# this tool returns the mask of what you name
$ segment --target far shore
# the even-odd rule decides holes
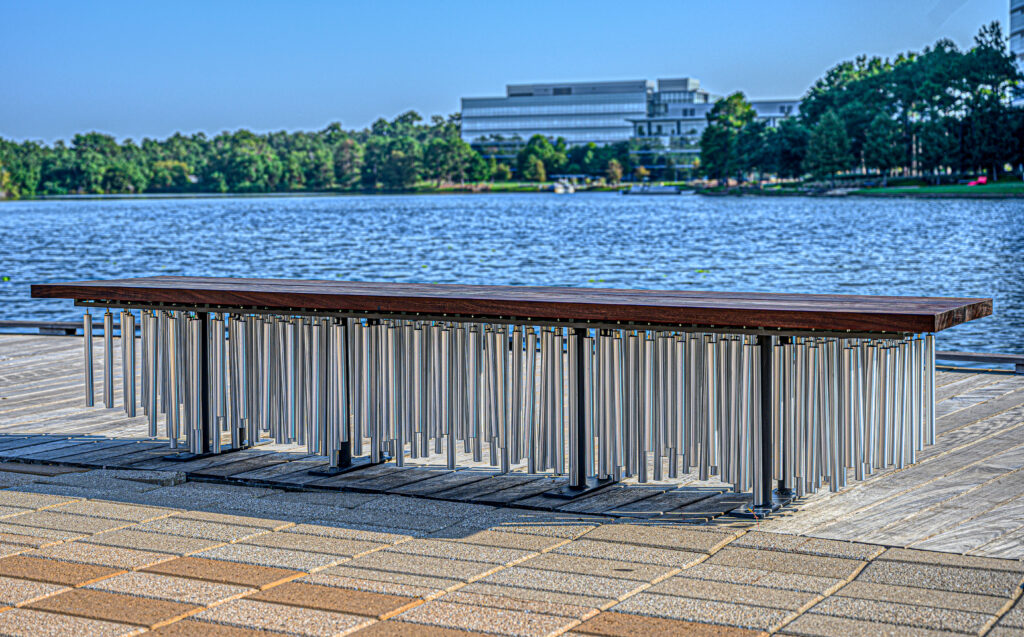
[[[742,186],[723,188],[702,188],[698,185],[673,184],[689,192],[706,196],[801,197],[868,197],[946,199],[1011,199],[1024,198],[1024,182],[1002,181],[982,186],[951,185],[937,186],[905,186],[858,188],[808,189],[767,185],[762,187]],[[485,194],[552,194],[552,183],[511,182],[503,184],[469,184],[452,187],[421,186],[414,189],[398,190],[326,191],[307,191],[252,193],[162,193],[79,194],[46,195],[18,200],[0,199],[0,201],[37,201],[198,199],[325,197],[374,195],[462,195]],[[617,193],[641,184],[628,182],[612,186],[581,187],[578,193]]]

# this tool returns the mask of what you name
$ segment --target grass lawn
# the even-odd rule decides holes
[[[909,196],[922,195],[961,195],[969,197],[983,196],[1024,196],[1024,182],[1005,180],[981,186],[952,185],[936,186],[905,187],[871,188],[858,190],[856,194],[884,196],[889,195],[905,195]]]

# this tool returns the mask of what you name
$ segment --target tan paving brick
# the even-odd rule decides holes
[[[489,530],[483,530],[465,537],[451,538],[451,540],[465,543],[538,552],[545,552],[567,542],[562,538],[555,538],[539,535],[532,535],[517,533],[511,533]]]
[[[450,589],[461,584],[462,580],[451,578],[446,578],[407,572],[395,572],[376,569],[354,568],[350,567],[346,564],[341,564],[323,570],[310,576],[310,581],[316,576],[331,576],[344,577],[362,580],[370,580],[385,583],[428,588],[442,591]],[[322,583],[326,585],[330,585],[327,581],[319,582],[313,583]],[[414,596],[410,593],[396,593],[405,595]]]
[[[787,624],[779,635],[792,635],[805,637],[950,637],[950,632],[910,627],[815,614],[804,614]]]
[[[223,543],[219,541],[200,539],[167,534],[145,532],[132,529],[121,529],[95,535],[82,540],[89,543],[112,546],[119,546],[139,550],[158,552],[181,556],[188,555],[210,549]]]
[[[194,619],[200,621],[273,631],[313,637],[342,634],[376,621],[367,617],[249,600],[241,599],[227,602],[197,614]]]
[[[852,581],[834,594],[839,596],[918,605],[983,613],[995,613],[1005,605],[1007,599],[1000,597],[952,592],[913,587],[887,585],[863,581]]]
[[[436,597],[445,591],[443,589],[391,582],[326,574],[321,571],[296,580],[304,583],[370,592],[418,598]]]
[[[195,605],[124,595],[89,589],[74,589],[34,602],[26,607],[35,610],[39,610],[100,620],[131,624],[151,628],[157,627],[165,623],[188,616],[202,607]]]
[[[138,626],[121,624],[59,614],[22,609],[16,609],[0,613],[0,634],[19,637],[65,637],[69,635],[77,635],[93,637],[118,637],[138,634],[144,630]]]
[[[163,626],[147,634],[162,637],[279,637],[280,633],[249,629],[219,624],[214,624],[196,621],[191,619],[186,619]]]
[[[492,564],[406,554],[389,551],[378,551],[354,559],[345,563],[347,567],[417,574],[450,579],[469,580],[488,573],[498,567]]]
[[[259,527],[251,527],[200,520],[187,519],[175,516],[160,519],[135,526],[134,530],[157,533],[222,542],[235,542],[254,537],[269,531]]]
[[[259,535],[242,541],[241,543],[266,547],[336,555],[354,556],[382,548],[389,545],[374,542],[309,535],[299,533],[275,532]]]
[[[500,565],[513,563],[537,554],[533,551],[435,539],[418,539],[395,545],[387,551],[449,559],[454,559]]]
[[[300,571],[237,563],[193,557],[182,557],[155,565],[142,570],[147,572],[262,589],[294,579],[303,575]]]
[[[144,572],[132,572],[115,576],[87,586],[86,588],[121,594],[151,598],[203,606],[207,606],[253,592],[253,588],[247,587]]]
[[[991,570],[1006,571],[1024,574],[1024,561],[1007,559],[960,555],[953,553],[948,553],[901,548],[890,548],[877,558],[883,561],[893,561]]]
[[[504,609],[448,603],[443,601],[432,601],[412,609],[400,615],[401,621],[426,624],[472,631],[489,632],[507,635],[526,636],[546,636],[569,627],[576,623],[577,619]]]
[[[122,569],[137,569],[174,558],[169,554],[78,542],[70,542],[46,547],[32,552],[26,555],[63,561],[107,566]]]
[[[283,532],[359,541],[364,541],[388,544],[409,540],[413,536],[397,533],[392,533],[339,526],[331,526],[315,524],[297,524],[294,526],[283,529]]]
[[[759,630],[768,630],[779,625],[794,613],[792,611],[707,600],[699,600],[642,592],[625,600],[610,610],[617,612],[664,617],[699,623],[712,623]]]
[[[61,505],[77,500],[81,500],[81,498],[35,493],[6,489],[0,491],[0,505],[7,506],[21,507],[38,510]]]
[[[0,557],[4,556],[13,555],[31,550],[31,548],[22,544],[8,544],[0,543]]]
[[[525,599],[520,596],[510,596],[499,593],[504,591],[496,591],[500,594],[469,592],[464,589],[460,589],[445,595],[441,601],[461,604],[467,606],[478,606],[574,618],[582,620],[598,612],[596,609],[571,603],[549,601],[534,599]]]
[[[777,551],[737,548],[727,546],[709,558],[708,563],[730,566],[737,566],[779,572],[795,573],[844,579],[851,575],[864,563],[856,560],[795,554]]]
[[[36,509],[22,507],[0,506],[0,518],[7,518],[13,516],[31,512]]]
[[[821,594],[829,592],[844,583],[844,579],[820,577],[795,573],[779,573],[758,569],[718,565],[705,562],[684,570],[679,576],[741,584],[755,584],[760,586]]]
[[[79,586],[97,581],[104,578],[124,572],[125,570],[95,565],[70,563],[40,558],[19,555],[0,559],[0,576],[19,578],[66,586]]]
[[[601,637],[673,637],[677,636],[694,637],[755,637],[761,634],[760,631],[690,622],[660,617],[650,617],[611,612],[604,612],[573,628],[573,634],[595,635]]]
[[[363,615],[380,619],[385,619],[422,603],[419,598],[383,594],[297,582],[290,582],[248,596],[247,599],[349,614]]]
[[[791,610],[797,610],[818,599],[818,595],[766,587],[704,580],[679,576],[674,576],[651,587],[647,592],[696,599],[703,599]]]
[[[705,554],[691,551],[685,551],[647,546],[640,546],[621,543],[588,540],[584,538],[570,542],[553,550],[553,554],[571,555],[586,557],[629,562],[647,565],[655,565],[682,568],[695,564],[705,558]]]
[[[430,626],[393,620],[376,623],[352,633],[350,637],[490,637],[490,634],[466,631],[436,626]]]
[[[721,530],[697,530],[692,527],[676,525],[606,524],[592,530],[583,537],[587,540],[598,540],[628,544],[707,553],[717,550],[739,535],[739,531]]]
[[[51,510],[37,511],[5,519],[6,523],[23,527],[38,527],[80,533],[98,533],[128,526],[133,523],[122,520],[113,520],[88,516],[61,513]]]
[[[185,519],[190,519],[208,521],[217,523],[228,524],[251,527],[257,527],[275,531],[294,526],[294,522],[285,520],[270,519],[213,512],[199,511],[184,511],[175,516]]]
[[[36,535],[27,535],[11,533],[0,533],[0,543],[5,544],[22,545],[34,548],[40,548],[51,545],[60,543],[65,541],[61,539],[40,537]]]
[[[453,592],[482,595],[534,602],[539,602],[572,606],[588,610],[598,610],[612,606],[619,601],[611,598],[587,595],[577,593],[573,594],[514,586],[507,586],[478,582],[474,582]]]
[[[77,532],[19,525],[12,524],[0,523],[0,534],[4,535],[9,534],[21,537],[35,537],[48,543],[78,539],[89,535],[89,533]],[[23,542],[11,542],[14,543],[25,543]]]
[[[229,544],[210,549],[197,554],[198,557],[304,571],[313,572],[350,559],[344,555],[335,555],[244,544]]]
[[[64,586],[28,580],[5,577],[0,577],[0,606],[19,606],[68,589]]]
[[[1003,626],[1015,627],[1024,629],[1024,597],[1020,597],[1012,608],[1003,615],[1000,619],[998,625]]]
[[[481,583],[528,588],[573,594],[620,599],[637,591],[647,584],[642,581],[586,575],[578,575],[568,576],[563,572],[531,569],[517,566],[501,570],[480,580]]]
[[[729,547],[762,549],[861,560],[870,560],[883,552],[886,548],[876,545],[818,538],[811,538],[786,534],[757,531],[751,531],[731,542]]]
[[[947,591],[1007,597],[1013,595],[1021,579],[1018,574],[1005,571],[987,571],[979,569],[914,563],[876,560],[868,565],[858,576],[856,580],[901,586],[910,586]]]
[[[645,564],[639,564],[632,562],[550,553],[545,553],[520,564],[521,567],[553,571],[565,574],[571,573],[597,576],[609,578],[617,578],[648,582],[668,574],[673,571],[674,567]]]
[[[81,515],[136,522],[142,522],[172,515],[177,511],[173,509],[93,500],[81,500],[62,505],[52,510],[60,513]]]
[[[869,621],[959,632],[977,633],[986,623],[991,615],[986,614],[931,607],[846,597],[830,597],[815,605],[809,612]]]
[[[542,522],[534,523],[521,521],[493,526],[489,530],[511,533],[519,533],[571,539],[576,539],[597,527],[599,523],[589,524],[583,524],[567,522],[563,523]]]
[[[1024,629],[1016,628],[1012,627],[996,626],[986,633],[986,637],[1024,637]]]

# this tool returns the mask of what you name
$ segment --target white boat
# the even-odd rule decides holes
[[[695,191],[691,190],[684,190],[678,186],[666,185],[659,185],[644,184],[632,186],[627,190],[621,192],[625,195],[668,195],[691,194]]]

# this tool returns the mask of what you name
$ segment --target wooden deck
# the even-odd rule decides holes
[[[166,461],[167,443],[147,439],[145,417],[129,419],[122,410],[84,407],[80,337],[0,335],[0,459],[110,467],[161,469],[186,472],[193,478],[304,488],[338,489],[406,494],[422,497],[671,522],[736,524],[727,512],[749,503],[749,496],[730,493],[721,483],[698,481],[694,475],[643,486],[627,483],[569,503],[537,495],[558,484],[563,479],[527,474],[520,469],[506,476],[496,475],[493,468],[459,457],[459,464],[468,468],[456,471],[410,461],[403,469],[390,464],[333,478],[315,478],[306,471],[327,464],[306,454],[300,447],[268,445],[232,454],[184,463]],[[937,372],[937,444],[920,454],[918,463],[901,471],[882,471],[837,493],[823,492],[805,499],[779,517],[758,525],[762,530],[1024,560],[1024,375],[965,371]]]

